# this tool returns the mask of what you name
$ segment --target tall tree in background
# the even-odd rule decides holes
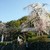
[[[43,33],[50,34],[48,32],[50,31],[48,31],[50,27],[50,20],[48,11],[44,8],[45,4],[44,4],[34,3],[36,4],[31,4],[26,7],[27,8],[28,7],[31,13],[30,12],[28,19],[27,17],[28,21],[32,21],[32,23],[33,23],[36,30],[38,32],[37,35],[43,35]]]

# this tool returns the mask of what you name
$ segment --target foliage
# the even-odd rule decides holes
[[[43,36],[39,36],[33,37],[28,39],[28,42],[47,42],[47,36],[45,35]]]
[[[50,38],[50,35],[48,35],[48,38]]]
[[[36,33],[34,32],[30,32],[32,31],[28,32],[28,34],[26,36],[26,41],[30,41],[35,39],[33,38],[36,38]]]
[[[28,32],[28,34],[26,36],[26,41],[31,42],[47,42],[47,35],[39,36],[37,36],[35,32],[30,32],[32,31]]]
[[[30,22],[32,20],[35,28],[36,30],[36,31],[40,32],[38,31],[42,32],[42,31],[46,33],[47,35],[48,33],[48,32],[50,25],[50,19],[48,14],[48,10],[47,12],[45,8],[44,9],[45,4],[43,7],[43,4],[35,3],[33,4],[28,5],[29,10],[30,8],[30,13],[28,19]],[[46,21],[46,19],[47,19],[47,20]]]
[[[47,36],[45,35],[43,36],[41,36],[37,38],[37,41],[46,42],[47,42]]]
[[[20,19],[18,20],[13,20],[9,22],[6,23],[6,25],[8,25],[10,27],[17,27],[18,28],[22,23],[26,21],[27,17],[28,16],[25,16]]]
[[[1,21],[0,21],[1,24],[3,22]]]
[[[5,46],[6,44],[4,41],[3,43],[1,42],[0,41],[0,45]]]
[[[15,21],[11,20],[13,21],[7,22],[7,25],[10,27],[18,27],[20,25],[20,21]]]
[[[6,27],[7,31],[6,29],[7,33],[7,37],[8,36],[10,40],[14,40],[17,39],[17,38],[21,31],[19,28],[20,25],[26,21],[27,21],[27,16],[22,17],[21,19],[17,20],[13,20],[9,22],[6,23]],[[25,37],[21,36],[22,38],[23,39],[29,42],[33,42],[40,41],[45,41],[47,38],[43,36],[39,37],[37,37],[35,32],[28,31]],[[30,23],[32,24],[31,21]],[[31,26],[32,26],[32,25],[31,24]],[[1,35],[0,34],[0,36],[1,36]],[[8,38],[7,39],[8,41]]]
[[[21,24],[27,20],[27,16],[26,16],[22,17],[22,18],[17,20],[13,20],[9,22],[6,23],[7,33],[9,34],[9,38],[12,40],[18,39],[17,38],[17,37],[20,32],[21,31],[19,27],[20,27]]]

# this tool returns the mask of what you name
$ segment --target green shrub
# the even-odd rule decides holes
[[[36,33],[34,32],[30,32],[32,31],[28,32],[27,37],[28,38],[26,38],[28,42],[31,42],[35,40],[36,38]]]
[[[3,46],[7,44],[4,42],[0,42],[0,46],[1,44]]]
[[[47,36],[37,36],[30,38],[31,37],[28,38],[28,42],[47,42]]]
[[[47,36],[41,36],[37,38],[37,41],[46,42],[47,42]]]

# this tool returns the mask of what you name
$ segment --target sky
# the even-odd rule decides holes
[[[22,9],[28,5],[32,4],[33,3],[47,3],[49,5],[46,6],[49,11],[50,11],[50,0],[0,0],[0,21],[5,22],[7,22],[13,20],[17,20],[23,17],[24,16],[28,15],[29,13],[29,11],[27,10]]]

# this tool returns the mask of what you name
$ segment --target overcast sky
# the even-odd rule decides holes
[[[50,12],[50,0],[0,0],[0,21],[7,22],[12,20],[16,20],[24,16],[29,14],[28,11],[29,10],[24,10],[23,8],[30,4],[35,3],[47,3],[49,5],[46,6]]]

